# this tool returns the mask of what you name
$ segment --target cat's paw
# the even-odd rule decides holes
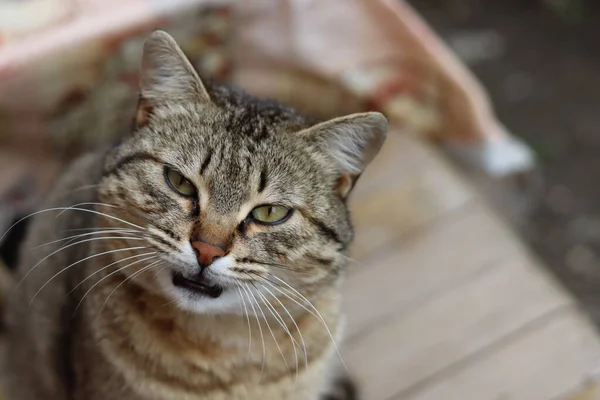
[[[335,380],[332,385],[330,389],[327,393],[322,396],[320,400],[359,400],[359,396],[357,387],[353,380],[349,376],[345,376]]]

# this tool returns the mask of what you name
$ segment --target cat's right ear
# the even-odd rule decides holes
[[[140,127],[147,124],[154,107],[171,102],[210,102],[210,97],[200,78],[187,58],[174,39],[164,31],[154,31],[144,44],[140,75],[140,81],[141,93],[136,118],[136,126]]]
[[[310,138],[320,146],[322,150],[332,158],[339,174],[337,191],[344,199],[349,194],[358,178],[369,163],[373,160],[380,150],[386,138],[388,129],[388,122],[385,116],[377,112],[363,112],[336,118],[316,125],[299,132],[298,134]]]

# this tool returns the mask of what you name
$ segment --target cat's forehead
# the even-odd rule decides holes
[[[236,211],[251,199],[257,189],[258,180],[264,167],[264,160],[257,146],[246,140],[233,140],[229,135],[225,140],[208,140],[205,145],[197,149],[198,158],[190,163],[193,165],[198,178],[209,192],[211,205],[218,211],[223,213]]]
[[[305,182],[311,168],[307,168],[308,159],[303,155],[302,146],[284,133],[269,132],[258,135],[248,134],[239,124],[218,126],[200,122],[194,126],[187,125],[185,131],[177,130],[177,126],[165,127],[153,137],[145,138],[146,143],[140,146],[153,148],[164,162],[178,170],[194,183],[208,192],[210,200],[210,206],[220,213],[234,213],[250,202],[255,202],[261,199],[265,201],[283,201],[295,203],[299,201],[297,193]]]

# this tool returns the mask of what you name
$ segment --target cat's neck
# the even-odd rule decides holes
[[[116,330],[115,321],[129,321],[119,327],[133,340],[140,334],[153,336],[155,340],[174,348],[180,347],[186,349],[212,347],[213,351],[218,348],[228,353],[243,349],[245,358],[251,340],[258,350],[263,344],[275,346],[273,335],[281,348],[293,351],[293,345],[301,347],[302,336],[311,335],[319,336],[327,342],[331,339],[330,335],[336,335],[339,315],[339,294],[334,290],[325,293],[317,300],[311,303],[303,303],[303,308],[297,307],[289,312],[262,307],[262,314],[257,308],[258,317],[241,313],[224,314],[196,313],[182,309],[173,301],[133,283],[121,287],[106,300],[106,296],[112,292],[110,285],[96,294],[97,300],[90,302],[90,315],[98,315],[98,307],[104,308],[97,319],[101,329],[108,327]]]
[[[106,296],[112,292],[111,284],[96,292],[86,304],[88,331],[94,338],[95,345],[102,357],[125,377],[133,371],[148,373],[158,371],[168,371],[169,375],[186,382],[198,391],[207,390],[218,380],[223,385],[230,385],[234,382],[279,381],[282,376],[294,376],[296,371],[303,371],[307,363],[323,362],[328,359],[334,350],[332,339],[339,339],[341,332],[339,306],[339,294],[333,290],[312,303],[314,307],[313,312],[304,311],[295,316],[293,322],[287,316],[285,325],[273,318],[259,316],[198,314],[183,310],[171,301],[134,283],[119,288],[106,303]]]

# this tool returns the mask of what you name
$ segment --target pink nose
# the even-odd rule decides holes
[[[207,266],[211,264],[216,258],[222,257],[225,253],[225,251],[219,247],[208,244],[204,242],[199,241],[195,241],[190,243],[191,244],[196,254],[198,261],[201,266]]]

